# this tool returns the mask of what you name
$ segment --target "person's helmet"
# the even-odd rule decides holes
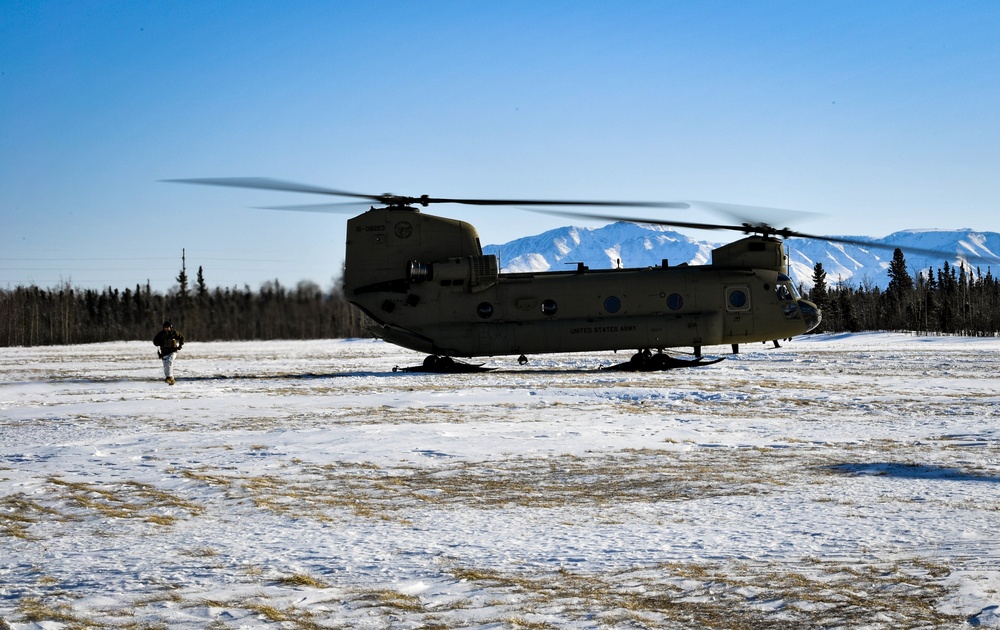
[[[172,326],[170,321],[169,321],[165,321],[163,324],[163,328],[173,327]]]

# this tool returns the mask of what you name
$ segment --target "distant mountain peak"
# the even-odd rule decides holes
[[[665,226],[640,225],[621,221],[598,228],[568,226],[549,230],[541,234],[517,239],[504,244],[484,246],[484,253],[499,255],[502,272],[537,272],[563,270],[565,265],[582,263],[593,269],[614,269],[620,259],[622,267],[644,267],[661,265],[665,259],[671,265],[682,264],[701,265],[711,261],[711,251],[723,243],[697,240]],[[884,288],[889,280],[887,272],[894,250],[809,239],[791,238],[786,240],[791,277],[808,291],[813,285],[812,277],[816,262],[822,263],[829,284],[846,283],[855,286],[870,284]],[[951,266],[959,266],[968,258],[1000,258],[1000,233],[967,229],[957,230],[927,229],[908,229],[895,232],[886,237],[844,236],[851,239],[871,242],[876,245],[897,246],[903,249],[911,275],[940,269],[946,260]],[[935,257],[907,253],[907,248],[954,253]],[[985,274],[990,265],[965,263],[975,277],[980,269]]]

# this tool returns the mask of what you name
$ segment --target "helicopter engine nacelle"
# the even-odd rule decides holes
[[[773,270],[783,274],[788,274],[788,260],[781,240],[768,237],[756,236],[750,236],[712,250],[712,266],[727,268],[742,268],[765,269]]]

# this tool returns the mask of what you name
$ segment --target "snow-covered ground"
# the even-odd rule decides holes
[[[757,343],[711,367],[648,374],[596,371],[626,355],[550,355],[520,367],[512,357],[488,362],[498,370],[483,374],[439,375],[392,372],[423,357],[374,340],[187,344],[177,363],[178,383],[167,386],[151,343],[0,349],[0,628],[121,627],[481,628],[730,627],[1000,627],[1000,340],[865,334],[800,338],[775,349]]]

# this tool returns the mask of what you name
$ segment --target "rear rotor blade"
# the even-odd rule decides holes
[[[833,243],[842,243],[857,246],[862,248],[879,249],[889,251],[899,249],[905,253],[934,258],[953,259],[957,257],[971,263],[976,262],[994,264],[1000,264],[1000,258],[993,256],[987,256],[971,253],[962,253],[955,251],[922,248],[899,244],[874,242],[870,240],[848,237],[811,235],[790,230],[781,230],[781,236],[818,240]]]
[[[704,209],[728,216],[742,224],[758,225],[763,226],[788,225],[794,222],[799,223],[823,216],[819,213],[807,212],[771,207],[745,205],[707,201],[690,200],[691,207],[695,209]]]

